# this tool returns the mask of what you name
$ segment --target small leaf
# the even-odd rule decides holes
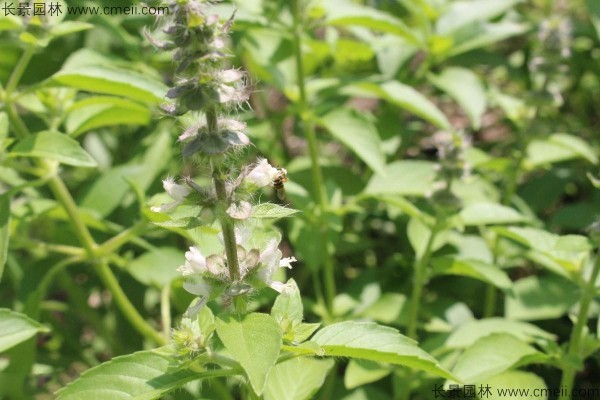
[[[179,249],[171,247],[160,247],[145,253],[130,262],[126,269],[136,280],[148,286],[152,285],[159,288],[169,285],[171,281],[180,276],[176,269],[185,262],[183,254]]]
[[[514,336],[523,342],[528,343],[532,343],[541,338],[548,340],[556,340],[556,336],[545,331],[532,324],[520,321],[517,321],[504,318],[489,318],[480,320],[471,320],[455,329],[445,342],[445,346],[449,348],[470,348],[477,340],[494,333],[506,333]]]
[[[47,328],[23,314],[6,309],[0,309],[0,352],[2,352],[13,347],[18,344],[25,341],[40,332],[49,332],[49,329]]]
[[[280,328],[274,318],[265,314],[254,313],[243,316],[225,316],[216,319],[216,330],[219,337],[234,359],[238,361],[246,372],[254,391],[258,396],[263,393],[269,373],[277,360],[282,342],[282,336]]]
[[[173,219],[165,221],[153,221],[152,223],[158,226],[169,228],[180,228],[188,230],[196,228],[204,224],[200,218],[196,217],[185,217],[183,218]]]
[[[135,72],[127,70],[122,70],[107,66],[82,66],[60,71],[53,76],[52,80],[60,84],[86,91],[94,93],[102,93],[126,97],[148,103],[158,103],[162,100],[167,89],[162,83],[148,78]]]
[[[94,27],[94,25],[88,23],[76,21],[65,21],[53,26],[50,30],[50,35],[54,38],[62,36],[81,31],[90,29]]]
[[[144,351],[115,358],[98,366],[85,371],[78,379],[56,393],[58,400],[125,400],[149,400],[156,399],[169,392],[182,386],[189,381],[204,378],[204,373],[181,370],[172,373],[168,372],[172,361],[171,358],[154,351]]]
[[[428,78],[433,84],[457,101],[469,118],[474,129],[479,129],[481,124],[481,118],[486,109],[486,94],[481,80],[469,69],[457,67],[450,67],[444,69],[441,74],[437,76],[431,74]]]
[[[452,372],[463,382],[468,383],[484,381],[493,376],[519,366],[539,362],[545,361],[547,357],[542,353],[538,352],[536,349],[513,336],[508,334],[496,333],[482,338],[477,341],[460,355]]]
[[[9,243],[10,233],[10,204],[11,200],[9,196],[5,195],[0,195],[0,282],[1,282],[4,270],[5,264],[7,260]]]
[[[301,211],[297,210],[271,203],[261,203],[254,206],[252,210],[252,217],[255,218],[275,218],[273,219],[284,218],[290,216]]]
[[[370,322],[345,321],[327,326],[316,333],[311,340],[321,346],[327,356],[355,358],[407,366],[416,369],[426,371],[438,376],[453,379],[452,374],[443,367],[430,355],[418,347],[417,343],[411,339],[401,334],[395,329]]]
[[[31,135],[17,142],[11,149],[9,155],[14,157],[17,156],[43,158],[53,159],[67,165],[86,167],[95,167],[97,163],[80,145],[77,141],[61,133],[54,131],[43,131],[32,135]]]
[[[359,96],[370,98],[374,97],[379,98],[408,111],[430,122],[440,128],[448,130],[451,126],[445,115],[433,103],[420,93],[413,88],[396,81],[390,81],[381,84],[370,82],[361,82],[347,86],[341,89],[341,92],[348,95]]]
[[[334,364],[334,360],[323,360],[306,357],[296,357],[277,364],[273,368],[268,378],[265,390],[264,397],[267,400],[303,400],[308,399],[321,388],[328,373]]]
[[[506,292],[510,293],[512,286],[512,282],[505,272],[494,266],[481,261],[476,260],[460,259],[452,257],[439,257],[432,260],[434,268],[434,274],[439,275],[457,275],[471,277],[488,283]]]
[[[382,174],[375,174],[369,182],[365,190],[366,194],[377,195],[389,195],[391,194],[405,196],[422,196],[431,191],[436,177],[435,164],[427,161],[413,160],[403,160],[394,162],[387,165]]]
[[[528,217],[526,217],[510,207],[495,203],[484,203],[478,202],[466,205],[461,211],[459,215],[464,225],[482,225],[499,224],[516,223],[526,221]]]
[[[294,333],[293,331],[297,326],[301,324],[303,317],[303,305],[299,290],[294,280],[290,279],[287,283],[293,288],[278,295],[271,310],[271,315],[279,324],[285,336],[289,333]],[[294,340],[293,336],[290,340]]]
[[[389,367],[376,362],[365,360],[350,360],[346,369],[344,376],[344,384],[346,388],[350,390],[363,385],[377,381],[385,377],[391,373],[392,369]]]

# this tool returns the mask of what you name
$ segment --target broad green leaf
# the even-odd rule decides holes
[[[306,357],[297,357],[281,362],[274,366],[267,380],[264,396],[265,400],[302,400],[309,399],[323,384],[328,372],[334,365],[334,360],[323,360]]]
[[[350,360],[346,369],[344,376],[344,386],[350,390],[363,385],[377,381],[389,375],[392,371],[390,367],[376,362],[365,360]]]
[[[545,275],[541,276],[530,276],[516,281],[513,285],[513,289],[514,297],[506,297],[505,302],[505,309],[506,317],[510,319],[525,320],[529,321],[551,319],[559,318],[567,314],[568,310],[579,300],[579,290],[577,286],[569,281],[557,275]]]
[[[527,221],[527,217],[526,217],[510,207],[495,203],[482,203],[478,202],[466,205],[460,212],[459,215],[464,225],[479,225],[502,224],[515,223]]]
[[[55,160],[67,165],[86,167],[95,167],[97,163],[80,145],[77,141],[64,134],[54,131],[44,131],[31,135],[19,141],[11,148],[10,155],[13,156],[44,158]]]
[[[472,127],[477,130],[481,125],[481,118],[486,109],[486,96],[485,89],[479,77],[469,70],[465,68],[455,67],[444,68],[441,74],[437,75],[430,74],[428,78],[434,85],[457,101],[470,119]]]
[[[23,314],[6,309],[0,309],[0,352],[2,352],[13,347],[18,344],[25,341],[40,332],[47,332],[50,330],[47,328]]]
[[[299,290],[294,280],[290,279],[287,283],[293,288],[278,295],[271,310],[271,315],[277,322],[280,326],[286,339],[288,334],[292,334],[289,339],[293,340],[294,329],[302,322],[303,316],[303,305]]]
[[[529,167],[533,168],[548,164],[559,162],[576,158],[582,158],[593,164],[598,164],[598,157],[590,145],[583,140],[575,136],[567,134],[557,133],[545,139],[534,140],[527,146],[527,162]]]
[[[534,348],[513,336],[509,334],[499,333],[494,333],[478,340],[458,357],[456,364],[452,371],[462,382],[466,383],[481,382],[491,377],[514,368],[532,363],[543,362],[547,358],[544,354],[539,352]]]
[[[455,56],[462,53],[493,44],[513,36],[521,35],[530,29],[527,25],[508,20],[495,23],[489,23],[469,25],[453,35],[453,40],[456,45],[449,50],[448,56]]]
[[[469,348],[478,340],[491,334],[498,333],[506,333],[514,336],[523,342],[528,343],[534,342],[538,339],[556,340],[556,336],[545,331],[532,324],[503,318],[490,318],[479,320],[472,320],[460,326],[450,334],[445,343],[445,347],[452,348]]]
[[[340,90],[343,94],[361,97],[374,98],[379,98],[408,111],[430,122],[440,128],[448,130],[451,126],[445,115],[429,100],[415,89],[409,86],[396,81],[389,81],[384,83],[361,82],[349,85]]]
[[[355,358],[406,366],[416,369],[425,371],[438,376],[453,379],[452,374],[443,367],[430,355],[420,348],[415,341],[401,334],[394,328],[383,326],[370,322],[345,321],[327,326],[317,332],[311,340],[321,346],[325,355],[329,356]]]
[[[56,25],[52,26],[49,33],[54,38],[90,29],[95,25],[87,23],[78,21],[64,21]]]
[[[94,93],[101,93],[121,96],[152,104],[159,103],[163,99],[167,89],[162,83],[154,80],[132,71],[118,69],[106,66],[84,66],[60,71],[53,75],[52,80],[60,84],[86,91]]]
[[[356,112],[347,108],[340,107],[319,119],[319,124],[323,126],[338,140],[348,147],[372,169],[375,173],[380,173],[384,170],[385,164],[385,158],[378,133],[373,123],[368,120]]]
[[[457,1],[451,2],[445,12],[436,22],[436,33],[444,35],[456,31],[464,26],[471,25],[476,22],[481,22],[489,20],[498,16],[510,9],[516,4],[523,0],[486,1],[474,0],[468,1]]]
[[[76,380],[57,392],[56,400],[151,400],[156,399],[190,381],[203,378],[205,373],[180,370],[173,372],[168,371],[172,361],[169,357],[153,351],[144,351],[136,353],[118,357],[86,371]]]
[[[436,258],[432,260],[434,275],[455,275],[471,277],[488,283],[506,292],[510,292],[512,287],[512,282],[504,271],[490,264],[481,261],[455,258],[455,257],[446,256]]]
[[[15,16],[9,15],[4,15],[4,11],[0,17],[0,31],[13,30],[15,30],[20,29],[23,23],[21,19]]]
[[[4,270],[5,265],[7,260],[9,243],[10,233],[10,207],[11,199],[6,195],[0,195],[0,282],[1,282]]]
[[[278,358],[282,342],[282,335],[279,325],[274,318],[265,314],[254,313],[241,316],[230,315],[217,318],[216,323],[216,330],[219,337],[234,359],[238,361],[245,371],[256,394],[261,395],[264,391],[268,375]]]
[[[183,264],[185,260],[182,251],[176,248],[170,247],[159,247],[143,254],[130,262],[126,269],[136,280],[147,285],[152,285],[159,288],[169,285],[172,280],[180,276],[176,269]]]
[[[148,107],[127,99],[112,97],[90,97],[75,103],[69,110],[66,122],[66,128],[68,133],[72,136],[77,136],[87,131],[101,127],[119,125],[147,125],[151,120],[151,112]]]
[[[403,160],[394,162],[387,165],[382,174],[375,174],[370,180],[365,190],[365,194],[376,195],[424,196],[433,189],[433,184],[436,178],[435,164],[429,161],[413,160]]]
[[[271,203],[261,203],[256,205],[252,209],[252,218],[265,218],[272,219],[284,218],[292,215],[301,211],[297,210]]]
[[[420,43],[422,41],[415,32],[408,27],[400,20],[391,15],[371,7],[366,7],[348,2],[342,2],[338,1],[330,1],[325,3],[327,10],[327,21],[330,25],[341,26],[359,26],[382,32],[390,33],[406,39],[414,44]]]
[[[508,371],[487,379],[483,382],[477,382],[480,384],[488,385],[492,388],[490,396],[485,396],[486,399],[493,400],[547,400],[548,398],[545,391],[547,388],[546,384],[542,378],[530,372],[518,371]],[[507,392],[503,395],[499,390],[513,390],[513,393]]]

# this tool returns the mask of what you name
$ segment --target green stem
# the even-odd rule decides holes
[[[117,250],[122,246],[128,242],[135,238],[145,230],[146,224],[145,222],[138,222],[133,226],[125,230],[109,239],[100,245],[98,245],[95,251],[96,257],[100,258],[109,255]]]
[[[35,51],[35,46],[28,46],[21,55],[21,56],[17,64],[14,68],[10,77],[7,84],[5,94],[6,98],[6,102],[9,102],[12,94],[18,85],[22,76],[26,69]]]
[[[161,314],[163,333],[164,337],[170,337],[171,321],[170,293],[170,285],[168,284],[164,286],[161,292]]]
[[[494,316],[496,312],[497,295],[498,293],[496,287],[491,284],[487,284],[486,289],[485,298],[483,318],[490,318]],[[499,268],[498,263],[498,238],[496,237],[492,246],[493,256],[492,264],[495,268]],[[483,235],[483,231],[481,234]]]
[[[407,329],[407,336],[417,340],[417,329],[422,290],[425,283],[426,275],[426,270],[432,251],[432,246],[441,226],[441,221],[438,219],[431,230],[423,255],[417,260],[414,266],[413,285],[413,292],[412,290],[409,312],[409,319]]]
[[[133,326],[137,330],[145,337],[160,346],[165,345],[167,341],[163,337],[144,320],[131,303],[120,286],[118,281],[105,261],[100,263],[95,264],[94,267],[103,284],[109,289],[121,311],[127,319]]]
[[[297,80],[299,95],[300,116],[303,124],[311,162],[311,169],[314,192],[318,206],[318,227],[322,236],[323,253],[325,256],[323,266],[326,308],[329,316],[333,316],[333,301],[336,295],[335,274],[334,265],[326,238],[327,238],[327,225],[324,219],[324,214],[328,207],[328,201],[323,178],[323,173],[319,163],[319,148],[315,130],[315,126],[310,117],[310,112],[306,90],[305,79],[305,72],[302,53],[302,17],[301,0],[293,0],[291,7],[293,19],[294,52],[297,74]]]
[[[598,278],[600,271],[600,252],[598,252],[589,281],[584,286],[576,323],[571,335],[567,353],[570,357],[574,358],[580,356],[582,352],[581,342],[583,337],[584,329],[587,324],[589,308],[592,300],[596,292],[595,284]],[[570,394],[573,388],[576,370],[572,366],[568,365],[563,368],[563,373],[560,387],[565,389],[564,394],[561,394],[560,400],[568,400],[571,398]]]

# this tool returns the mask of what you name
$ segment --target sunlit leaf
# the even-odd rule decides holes
[[[46,158],[58,161],[64,164],[83,167],[95,167],[97,163],[80,145],[77,141],[64,134],[54,131],[44,131],[29,136],[17,142],[11,149],[9,155],[16,156],[42,158]]]
[[[41,332],[47,332],[50,330],[47,328],[23,314],[6,309],[0,309],[0,352],[3,352],[28,339]]]
[[[261,203],[256,205],[252,209],[252,218],[262,218],[275,219],[288,217],[301,211],[290,208],[281,206],[277,204],[269,203]]]
[[[312,398],[311,396],[322,386],[328,372],[334,365],[334,360],[323,360],[305,357],[296,357],[277,364],[272,369],[268,377],[264,395],[265,400],[303,400]]]

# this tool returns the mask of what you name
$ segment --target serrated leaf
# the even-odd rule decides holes
[[[185,259],[181,250],[171,247],[159,247],[143,254],[130,262],[126,269],[136,280],[146,285],[152,285],[156,287],[161,288],[170,284],[172,280],[180,276],[176,269],[184,263]]]
[[[378,195],[423,196],[432,190],[434,181],[436,177],[435,164],[427,161],[413,160],[403,160],[394,162],[387,165],[382,174],[375,174],[370,180],[365,190],[365,194]]]
[[[440,75],[428,75],[429,80],[437,87],[445,92],[459,104],[468,116],[474,129],[479,129],[481,124],[481,118],[486,109],[486,96],[485,89],[479,77],[469,70],[465,68],[455,67],[450,67],[444,69]]]
[[[301,211],[297,210],[271,203],[261,203],[256,205],[252,209],[252,218],[283,218],[288,217]]]
[[[510,207],[495,203],[484,203],[478,202],[466,205],[460,212],[459,215],[464,225],[480,225],[501,224],[516,223],[526,221],[528,217],[526,217]]]
[[[517,321],[504,318],[490,318],[479,320],[472,320],[460,326],[453,331],[445,342],[445,346],[449,348],[470,348],[477,340],[494,333],[506,333],[514,336],[523,342],[528,343],[532,343],[541,338],[548,340],[556,340],[556,336],[545,331],[532,324],[520,321]]]
[[[408,111],[430,122],[440,128],[448,130],[451,126],[445,115],[437,108],[437,106],[420,93],[413,88],[396,81],[389,81],[384,83],[365,82],[361,82],[349,85],[341,89],[342,94],[371,98],[379,98]]]
[[[18,344],[23,342],[40,332],[49,332],[48,328],[33,320],[24,314],[23,314],[6,309],[0,309],[0,352],[2,352],[13,347]]]
[[[85,372],[75,381],[57,392],[57,400],[124,400],[150,400],[158,398],[162,395],[179,387],[192,380],[203,378],[203,373],[182,370],[172,373],[167,372],[172,360],[168,356],[152,351],[145,351],[123,356],[117,357]]]
[[[297,357],[277,364],[272,370],[268,378],[265,390],[264,397],[267,400],[302,400],[309,399],[323,384],[328,372],[334,365],[334,360],[323,360],[305,357]]]
[[[390,367],[376,362],[365,360],[350,360],[344,374],[344,386],[350,390],[363,385],[377,381],[389,375],[392,371]]]
[[[508,334],[498,333],[481,338],[459,356],[452,371],[461,381],[466,383],[479,382],[483,381],[493,376],[519,366],[544,361],[548,358],[544,354],[537,351],[536,349],[513,336]]]
[[[328,356],[355,358],[406,366],[431,373],[438,376],[453,379],[452,374],[439,364],[437,360],[420,348],[415,341],[401,334],[394,328],[383,326],[370,322],[345,321],[327,326],[316,333],[311,341],[316,343],[324,350],[324,354]]]
[[[254,391],[258,396],[263,393],[269,373],[277,360],[282,342],[282,336],[280,328],[275,319],[266,314],[254,313],[241,316],[228,315],[216,319],[216,330],[219,337],[234,359],[240,363],[247,375]]]
[[[118,69],[107,66],[81,66],[60,71],[52,76],[52,80],[60,84],[86,91],[94,93],[101,93],[121,96],[141,101],[147,103],[159,103],[163,98],[167,90],[166,86],[159,82],[132,71]]]
[[[43,131],[38,133],[31,135],[17,142],[10,150],[9,155],[13,157],[17,156],[41,158],[46,158],[58,161],[61,163],[68,165],[86,167],[95,167],[97,163],[80,145],[77,141],[64,134],[54,131]]]
[[[7,260],[10,234],[10,204],[11,200],[9,196],[5,195],[0,195],[0,281],[1,283],[5,265]]]
[[[481,261],[475,260],[462,259],[446,256],[448,257],[439,257],[432,260],[434,275],[455,275],[471,277],[488,283],[506,292],[510,292],[512,287],[512,282],[505,272],[494,266]]]

